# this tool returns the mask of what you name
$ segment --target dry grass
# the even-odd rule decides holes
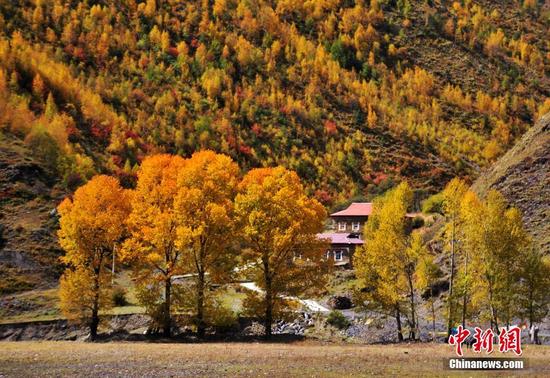
[[[267,376],[271,377],[306,376],[321,376],[334,377],[376,375],[393,376],[429,376],[450,375],[450,371],[443,369],[445,359],[455,354],[448,345],[411,344],[393,345],[326,345],[310,342],[303,342],[288,344],[236,343],[183,344],[155,343],[117,343],[97,344],[73,342],[0,342],[0,376],[171,376],[241,376],[248,377]],[[523,372],[532,375],[549,376],[550,346],[524,346],[524,356],[528,359],[529,369]],[[465,373],[471,376],[473,372]]]

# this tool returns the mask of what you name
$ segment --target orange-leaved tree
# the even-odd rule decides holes
[[[264,316],[265,334],[268,339],[271,335],[271,328],[274,312],[281,311],[285,304],[284,295],[300,295],[323,285],[323,273],[329,265],[324,256],[328,246],[326,242],[317,238],[317,233],[322,232],[326,213],[324,207],[316,200],[308,197],[297,174],[282,167],[255,169],[249,171],[240,184],[240,192],[235,199],[235,210],[240,220],[241,231],[249,248],[243,254],[253,280],[265,292],[258,310]]]
[[[109,305],[108,294],[108,282],[106,272],[115,243],[123,237],[124,231],[124,222],[129,212],[129,204],[127,198],[127,193],[119,184],[117,178],[101,175],[93,178],[85,185],[76,190],[72,199],[67,198],[59,206],[60,219],[59,242],[66,253],[61,259],[68,267],[61,278],[60,283],[60,304],[62,312],[70,319],[78,319],[89,320],[91,341],[96,338],[99,321],[99,311],[101,307]]]
[[[139,299],[146,307],[149,314],[162,328],[165,336],[170,336],[171,330],[172,276],[184,273],[184,253],[176,246],[177,235],[178,215],[175,210],[174,203],[178,192],[177,179],[178,172],[185,167],[186,162],[182,157],[163,154],[149,157],[144,159],[138,172],[136,188],[131,192],[131,200],[132,210],[127,220],[129,236],[125,242],[121,254],[123,259],[132,263],[134,271],[134,278],[138,285]]]
[[[178,189],[175,199],[175,208],[178,225],[177,230],[178,238],[176,244],[185,256],[189,271],[196,278],[195,297],[197,330],[199,337],[204,336],[205,328],[205,296],[209,283],[228,277],[234,266],[237,249],[231,248],[234,243],[234,229],[233,204],[239,178],[239,167],[230,157],[210,151],[202,151],[194,154],[187,160],[184,168],[179,172],[177,182]]]

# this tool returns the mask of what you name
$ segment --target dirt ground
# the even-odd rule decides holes
[[[450,346],[442,344],[348,345],[323,344],[307,341],[288,344],[266,343],[206,343],[188,344],[166,343],[93,343],[71,342],[0,342],[0,377],[47,376],[128,376],[132,377],[205,376],[277,377],[312,376],[336,377],[373,375],[394,376],[448,376],[456,373],[444,369],[445,358],[453,357],[454,353]],[[540,376],[550,376],[550,347],[526,345],[524,349],[524,356],[527,360],[528,367],[525,371],[512,373]],[[467,376],[478,375],[474,372],[462,372]],[[496,351],[491,357],[503,356]],[[472,356],[473,352],[467,351],[465,356]]]

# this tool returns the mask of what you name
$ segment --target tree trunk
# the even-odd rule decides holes
[[[464,267],[466,280],[466,284],[464,288],[463,287],[464,292],[463,293],[462,314],[462,326],[465,330],[466,326],[467,303],[468,297],[468,290],[467,285],[469,280],[467,279],[468,275],[468,255],[466,252]]]
[[[494,308],[493,299],[493,292],[492,285],[489,281],[489,298],[491,314],[491,321],[492,325],[497,334],[499,333],[497,316],[495,306]]]
[[[99,303],[100,289],[99,278],[100,270],[95,268],[94,287],[94,298],[92,307],[92,311],[90,325],[90,340],[94,342],[97,338],[97,331],[99,323]]]
[[[265,301],[266,299],[265,316],[264,320],[265,334],[265,338],[270,339],[272,334],[272,330],[271,330],[273,318],[273,303],[272,284],[270,274],[266,272],[265,278],[266,288]]]
[[[171,277],[167,277],[165,280],[165,297],[163,315],[163,336],[167,337],[171,337]]]
[[[529,308],[529,328],[530,330],[533,325],[534,321],[534,315],[533,304],[531,300],[530,299]]]
[[[533,325],[534,321],[534,301],[533,297],[534,289],[531,283],[528,287],[529,293],[528,299],[529,321],[529,331]]]
[[[396,307],[396,312],[395,316],[397,325],[398,337],[398,342],[402,342],[404,340],[402,331],[402,327],[401,323],[399,306]]]
[[[449,285],[448,308],[448,329],[447,336],[449,337],[451,334],[452,325],[453,317],[453,294],[454,276],[455,254],[455,222],[453,218],[451,241],[451,262],[450,281]]]
[[[198,274],[197,289],[197,334],[199,338],[204,338],[206,329],[204,318],[204,301],[205,281],[205,277],[204,272],[200,271]]]
[[[466,328],[466,322],[467,304],[467,295],[466,292],[463,296],[462,313],[462,327],[465,328]]]
[[[436,338],[436,334],[435,315],[435,301],[433,298],[433,290],[432,292],[431,304],[432,320],[432,341],[434,341],[435,343]]]
[[[97,256],[99,260],[98,264],[94,268],[94,295],[92,307],[92,311],[90,325],[90,340],[94,342],[97,338],[97,331],[99,323],[99,311],[100,289],[100,277],[103,258],[103,250],[99,249],[96,249]]]
[[[410,339],[415,340],[416,338],[416,325],[415,308],[414,293],[414,289],[412,279],[412,274],[408,274],[408,280],[410,292],[410,296],[411,316],[411,324]]]

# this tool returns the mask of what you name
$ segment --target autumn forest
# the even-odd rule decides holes
[[[0,3],[0,58],[1,122],[3,129],[20,136],[73,189],[96,173],[108,172],[119,176],[126,187],[134,184],[137,166],[147,154],[163,152],[187,155],[198,149],[211,149],[229,155],[244,168],[279,165],[295,170],[306,183],[307,191],[329,207],[355,197],[371,198],[407,177],[418,190],[436,191],[455,175],[472,178],[504,152],[536,119],[550,109],[548,74],[548,42],[544,32],[544,9],[534,1],[511,2],[504,7],[491,2],[341,1],[248,1],[228,0],[179,2],[170,0],[88,1],[40,0]],[[456,56],[442,56],[417,44],[421,41],[435,41],[436,46],[464,58],[464,62],[452,63]],[[481,56],[482,65],[467,72],[459,72],[460,64],[473,67],[470,55]],[[526,20],[523,26],[506,21],[509,13]],[[434,65],[433,58],[450,67],[445,73]]]

